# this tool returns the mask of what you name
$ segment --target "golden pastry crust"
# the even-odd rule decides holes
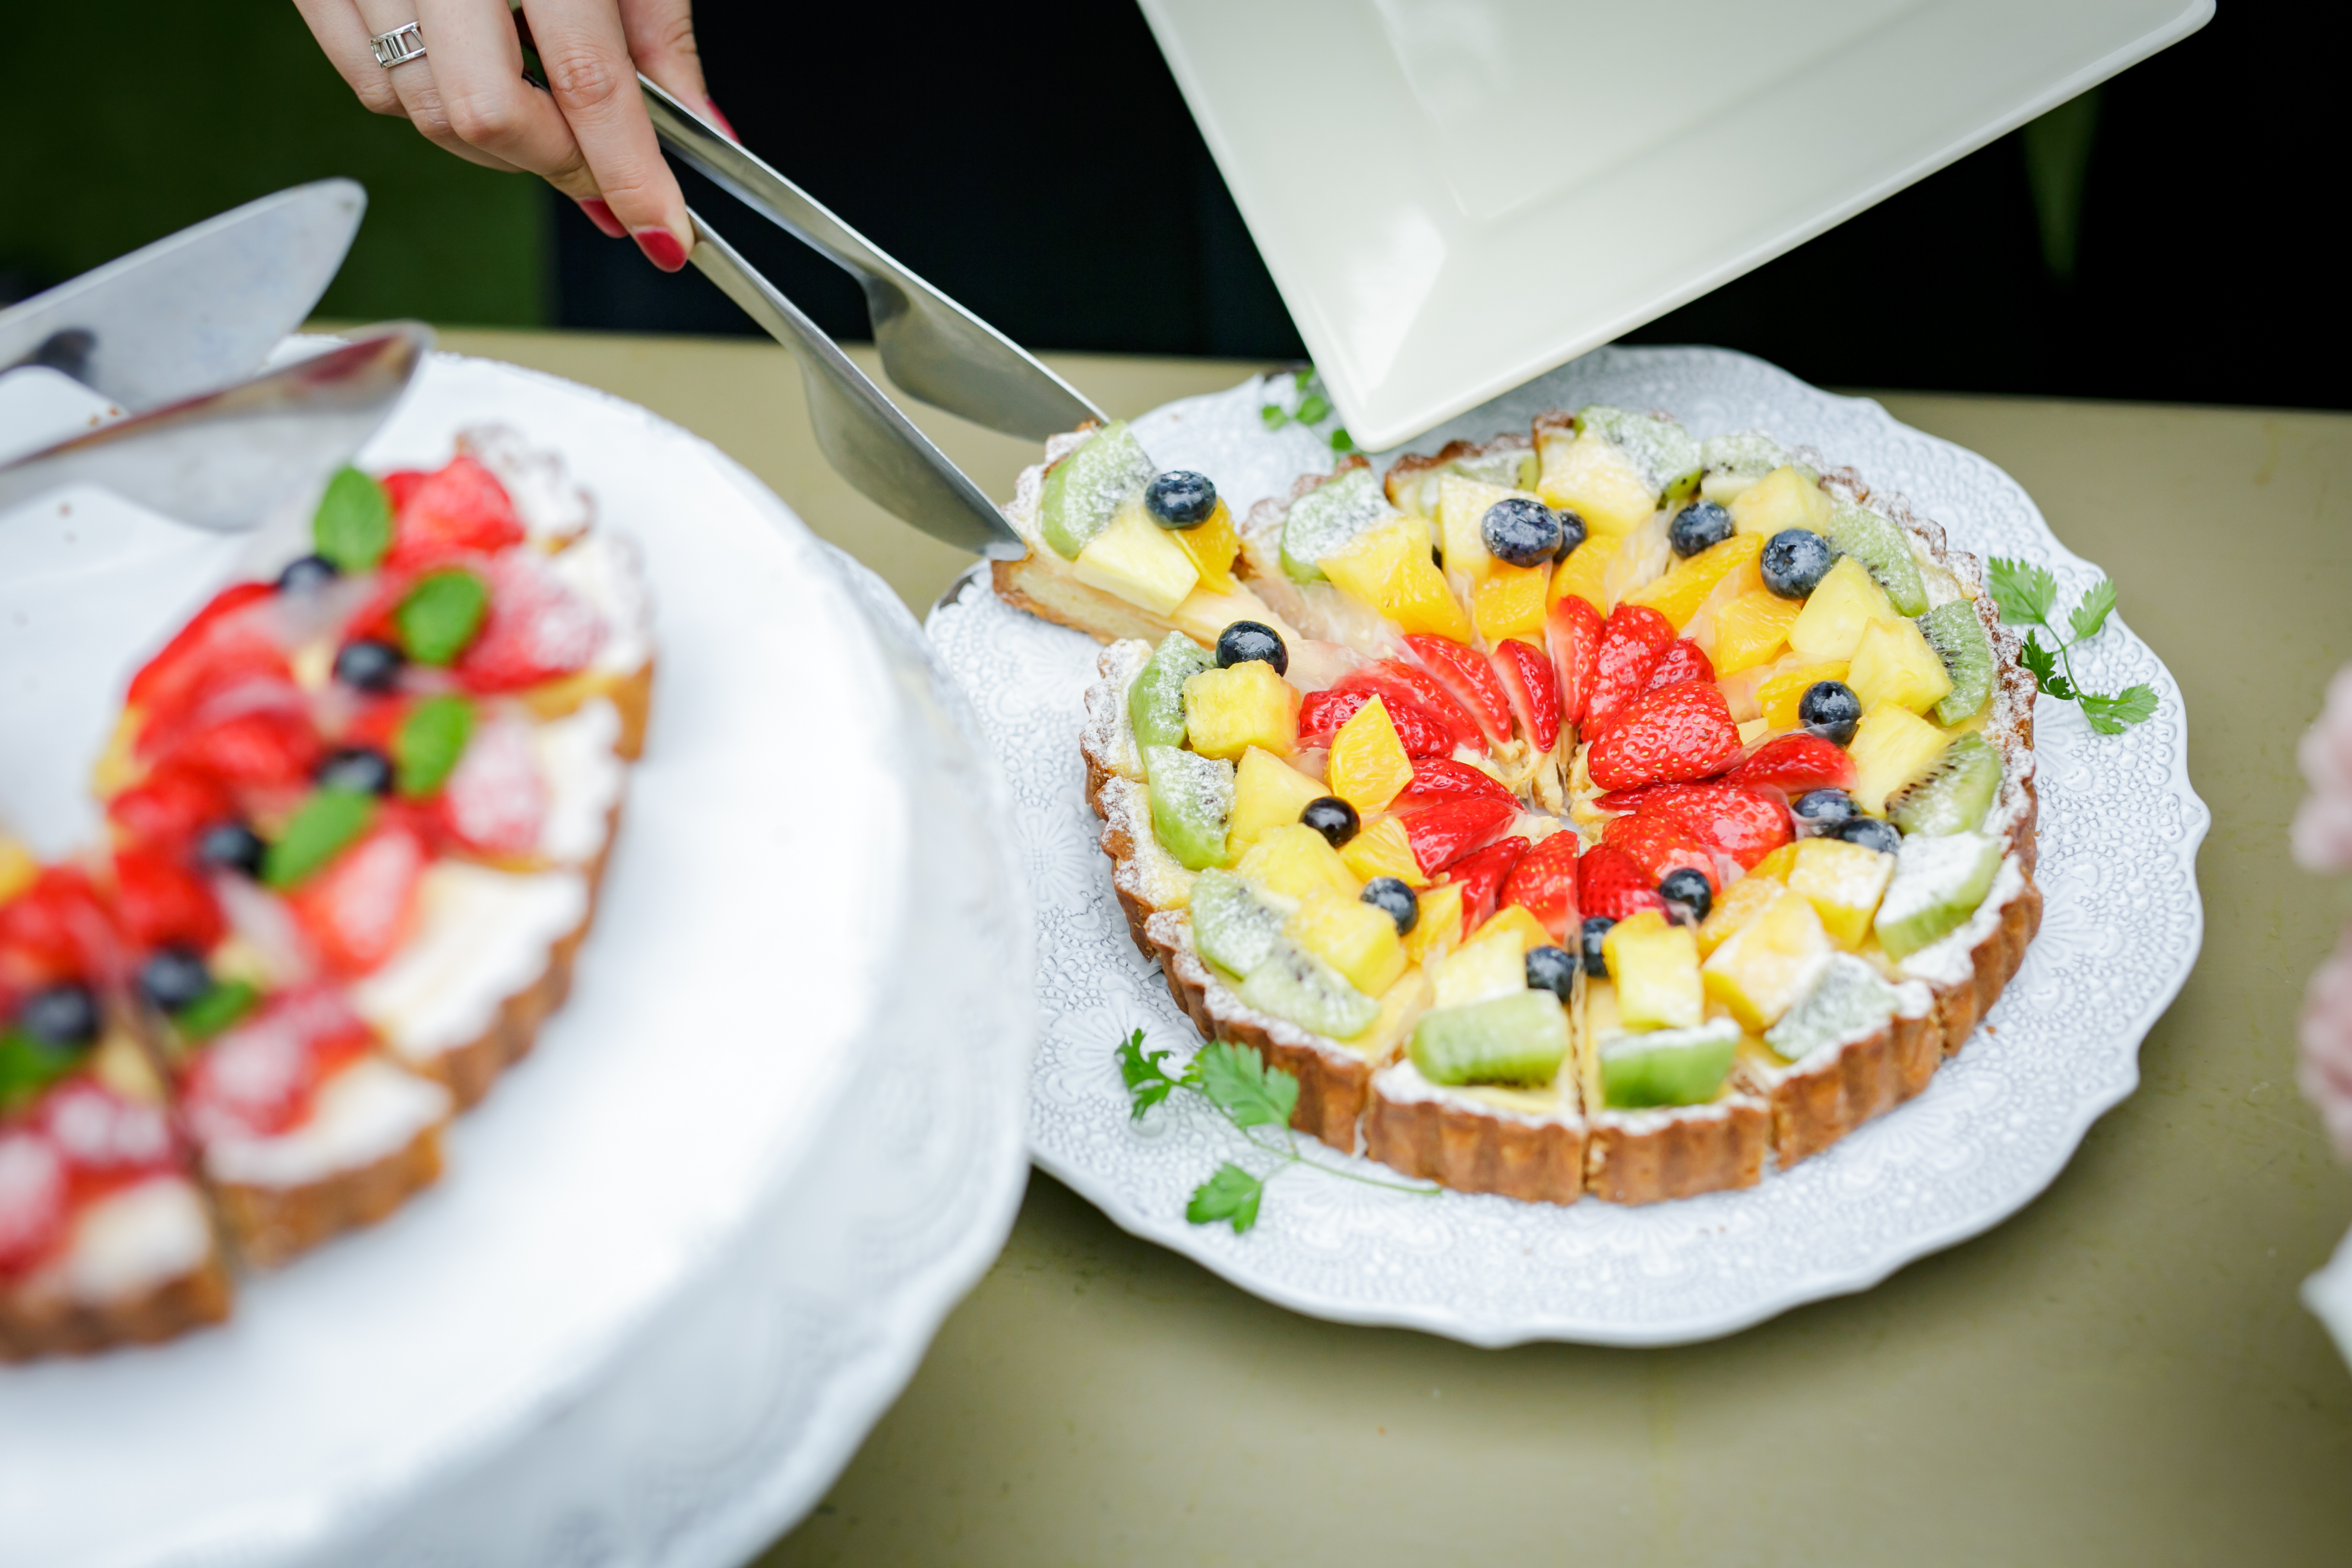
[[[1401,1172],[1458,1191],[1496,1194],[1528,1202],[1571,1204],[1585,1191],[1589,1132],[1580,1119],[1536,1121],[1490,1113],[1449,1099],[1402,1100],[1374,1091],[1365,1118],[1366,1153]]]
[[[271,1186],[215,1181],[212,1185],[216,1206],[243,1262],[258,1268],[276,1268],[343,1232],[383,1220],[402,1205],[411,1194],[436,1181],[442,1170],[440,1136],[446,1119],[422,1129],[407,1144],[369,1163],[295,1186]]]
[[[45,1355],[93,1353],[123,1343],[157,1343],[202,1326],[226,1320],[234,1291],[226,1260],[216,1246],[196,1268],[131,1297],[98,1303],[79,1302],[31,1284],[0,1288],[0,1363],[24,1361]]]
[[[1764,1156],[1769,1142],[1770,1115],[1767,1105],[1752,1096],[1737,1093],[1707,1106],[1664,1112],[1604,1112],[1595,1121],[1588,1139],[1587,1189],[1596,1197],[1621,1204],[1637,1205],[1757,1184],[1762,1179]]]

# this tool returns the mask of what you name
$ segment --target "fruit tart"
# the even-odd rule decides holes
[[[1668,416],[1598,406],[1538,416],[1528,431],[1398,460],[1383,475],[1360,456],[1255,506],[1240,525],[1230,592],[1179,572],[1079,579],[1113,610],[1068,592],[1047,604],[999,566],[1000,592],[1106,640],[1081,738],[1090,796],[1131,931],[1202,1034],[1252,1044],[1299,1079],[1298,1128],[1448,1186],[1535,1200],[1643,1202],[1756,1184],[1920,1090],[2000,994],[2037,927],[2031,680],[1982,590],[1979,568],[1901,499],[1755,431],[1699,440]],[[1131,433],[1117,426],[1057,439],[1007,511],[1074,564],[1042,518],[1119,515],[1136,539],[1118,559],[1194,558],[1186,534],[1220,513],[1210,479],[1153,471]]]

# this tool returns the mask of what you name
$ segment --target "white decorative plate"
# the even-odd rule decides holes
[[[2021,1206],[2055,1177],[2092,1121],[2136,1087],[2137,1044],[2188,976],[2202,936],[2194,857],[2210,817],[2188,784],[2181,694],[2160,661],[2117,619],[2075,662],[2095,689],[2147,681],[2160,696],[2153,720],[2116,738],[2092,735],[2074,706],[2044,701],[2036,712],[2044,924],[1985,1029],[1917,1097],[1813,1159],[1750,1190],[1630,1209],[1590,1199],[1561,1208],[1482,1195],[1404,1196],[1297,1171],[1278,1177],[1251,1233],[1186,1223],[1185,1199],[1237,1142],[1205,1108],[1175,1102],[1132,1124],[1112,1051],[1131,1028],[1188,1054],[1199,1037],[1131,942],[1084,796],[1076,731],[1097,651],[1089,638],[1009,609],[972,578],[933,610],[929,631],[971,695],[1012,784],[1036,917],[1040,1004],[1046,1016],[1029,1113],[1034,1158],[1132,1232],[1175,1248],[1268,1300],[1340,1321],[1410,1326],[1488,1346],[1549,1338],[1619,1344],[1681,1343],[1731,1332],[1804,1301],[1868,1288],[1907,1261],[1986,1229]],[[1874,402],[1827,395],[1759,361],[1719,350],[1601,350],[1428,434],[1417,447],[1525,429],[1537,410],[1597,402],[1675,411],[1698,435],[1757,426],[1857,468],[1870,485],[1901,490],[1962,550],[2035,559],[2053,569],[2068,605],[2098,574],[2059,544],[2021,488],[1981,458],[1899,424]],[[1155,410],[1134,426],[1157,463],[1210,473],[1238,512],[1329,456],[1296,428],[1268,434],[1255,384]]]
[[[637,539],[652,582],[661,652],[653,728],[572,999],[526,1060],[453,1130],[444,1181],[390,1220],[242,1288],[233,1322],[157,1348],[0,1370],[0,1560],[16,1565],[498,1563],[736,1564],[813,1504],[910,1374],[937,1324],[1002,1246],[1026,1174],[1019,1131],[1033,1028],[1026,914],[1009,858],[992,833],[1003,789],[955,689],[888,589],[812,536],[753,478],[704,443],[627,404],[540,374],[440,354],[363,459],[376,468],[442,461],[459,426],[495,418],[561,455],[597,500],[601,526]],[[0,813],[69,840],[85,770],[129,662],[216,584],[243,542],[200,535],[86,489],[0,521]]]

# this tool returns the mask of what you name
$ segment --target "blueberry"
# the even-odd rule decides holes
[[[1669,871],[1658,884],[1658,893],[1668,904],[1671,915],[1678,924],[1695,925],[1706,919],[1712,907],[1712,887],[1705,874],[1692,868],[1683,867]]]
[[[18,1024],[34,1040],[50,1047],[71,1047],[86,1044],[98,1037],[100,1020],[98,1005],[90,990],[80,984],[63,984],[35,992],[26,998],[19,1010]]]
[[[1608,974],[1604,953],[1604,938],[1616,922],[1608,917],[1595,916],[1585,919],[1582,922],[1580,934],[1580,943],[1582,961],[1587,975],[1597,978],[1606,978]]]
[[[1701,500],[1684,507],[1675,516],[1670,528],[1669,539],[1674,554],[1686,559],[1730,538],[1735,531],[1728,510],[1717,503]]]
[[[310,554],[297,558],[284,568],[277,580],[278,592],[290,594],[307,594],[317,590],[340,576],[340,572],[333,563],[320,555]]]
[[[1868,816],[1856,816],[1842,824],[1835,831],[1835,836],[1843,840],[1887,854],[1898,852],[1902,836],[1892,825],[1881,819]]]
[[[1816,835],[1830,834],[1854,816],[1856,808],[1847,792],[1835,788],[1823,788],[1808,792],[1798,799],[1791,807],[1799,827]]]
[[[1229,624],[1217,637],[1214,661],[1219,668],[1228,668],[1255,659],[1271,664],[1278,675],[1286,673],[1288,655],[1280,635],[1263,624],[1244,619]]]
[[[1489,552],[1497,559],[1515,566],[1528,567],[1554,559],[1559,552],[1562,535],[1559,519],[1547,505],[1528,497],[1508,497],[1489,507],[1481,522],[1481,536]]]
[[[320,787],[343,789],[358,793],[382,795],[389,793],[394,784],[394,767],[383,752],[368,747],[346,747],[331,752],[314,773],[314,780]]]
[[[1528,950],[1525,957],[1525,973],[1528,988],[1549,990],[1565,1004],[1571,999],[1573,979],[1579,961],[1559,946],[1546,945]]]
[[[1344,846],[1357,836],[1360,826],[1358,813],[1350,804],[1340,797],[1327,795],[1311,800],[1301,811],[1300,822],[1321,834],[1335,848]]]
[[[1766,587],[1776,595],[1788,599],[1802,599],[1810,594],[1832,564],[1833,555],[1827,540],[1807,529],[1786,529],[1773,535],[1765,546],[1759,563]]]
[[[1844,682],[1824,679],[1808,687],[1799,700],[1798,716],[1801,726],[1841,746],[1851,744],[1863,713],[1857,695]]]
[[[379,693],[389,691],[396,686],[404,658],[400,649],[391,643],[373,639],[358,639],[343,645],[334,659],[333,672],[337,679],[357,689]]]
[[[1394,877],[1379,877],[1368,881],[1360,897],[1360,900],[1381,910],[1390,915],[1396,925],[1400,937],[1409,934],[1415,927],[1418,918],[1418,898],[1412,889],[1402,879]]]
[[[1214,484],[1205,476],[1190,470],[1171,470],[1159,474],[1146,489],[1145,500],[1147,510],[1158,525],[1167,530],[1188,530],[1206,521],[1214,512],[1218,498]]]
[[[258,877],[266,853],[266,843],[245,824],[226,821],[206,829],[197,840],[196,850],[199,859],[210,866],[239,871],[249,877]]]
[[[184,948],[170,947],[155,952],[140,969],[138,979],[141,991],[150,1004],[162,1012],[172,1013],[192,1005],[210,992],[214,982],[201,955]]]
[[[1564,509],[1559,509],[1554,511],[1561,525],[1562,539],[1559,552],[1559,558],[1565,559],[1585,542],[1589,534],[1588,525],[1579,513]]]

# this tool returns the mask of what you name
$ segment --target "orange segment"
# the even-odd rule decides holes
[[[1551,574],[1546,566],[1518,567],[1497,562],[1490,565],[1487,577],[1475,588],[1472,615],[1479,635],[1491,646],[1507,637],[1517,637],[1541,642],[1548,607],[1547,590]]]
[[[1192,529],[1174,531],[1171,536],[1190,558],[1199,573],[1199,587],[1215,594],[1231,594],[1237,585],[1231,568],[1242,547],[1225,501],[1220,497],[1210,518]]]
[[[1340,850],[1340,857],[1350,871],[1366,883],[1383,876],[1398,878],[1415,889],[1429,886],[1430,878],[1420,868],[1401,819],[1385,816],[1363,829]]]
[[[1326,763],[1326,780],[1331,793],[1348,801],[1364,816],[1381,810],[1412,780],[1412,763],[1398,737],[1381,699],[1376,696],[1336,732]]]
[[[1797,707],[1805,690],[1819,680],[1844,680],[1849,666],[1844,660],[1793,667],[1766,680],[1756,691],[1760,712],[1775,732],[1797,727]]]
[[[1466,642],[1471,635],[1469,621],[1430,555],[1430,540],[1425,521],[1408,518],[1360,534],[1341,552],[1318,563],[1340,591],[1376,610],[1408,633],[1425,633]]]
[[[1766,541],[1760,534],[1736,535],[1673,565],[1664,576],[1627,595],[1627,602],[1647,605],[1661,612],[1680,633],[1715,588],[1734,572],[1759,557]]]
[[[1801,611],[1803,602],[1784,599],[1766,590],[1744,594],[1722,606],[1716,614],[1711,660],[1719,679],[1759,666],[1777,657],[1785,645],[1788,630]]]
[[[1601,585],[1605,572],[1623,542],[1623,536],[1591,536],[1560,563],[1553,576],[1548,597],[1552,605],[1571,594],[1582,598],[1605,618],[1612,607]]]

